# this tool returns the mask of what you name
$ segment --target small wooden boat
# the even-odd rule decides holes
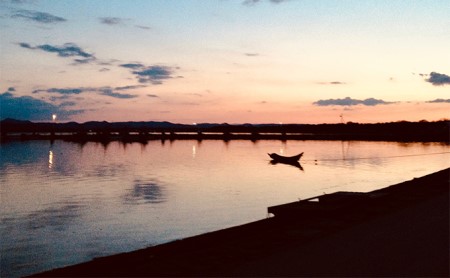
[[[290,164],[295,163],[299,161],[303,154],[303,152],[299,154],[294,156],[282,156],[275,153],[268,153],[268,154],[275,162],[286,163]]]

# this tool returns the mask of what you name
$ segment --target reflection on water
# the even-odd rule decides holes
[[[154,180],[149,180],[145,181],[139,180],[135,180],[133,188],[128,191],[124,198],[127,203],[132,203],[136,204],[142,201],[149,203],[160,203],[165,201],[165,198],[163,188],[160,181]]]
[[[53,165],[53,153],[50,149],[49,154],[49,161],[48,159],[49,163],[49,169],[51,169]]]
[[[123,252],[264,218],[267,207],[340,190],[366,192],[449,167],[450,147],[444,144],[428,143],[412,143],[316,141],[169,141],[151,141],[146,144],[110,142],[85,142],[80,144],[58,141],[51,143],[44,141],[11,142],[0,145],[0,245],[2,277],[17,277],[52,268],[89,260],[94,257]],[[299,165],[270,164],[269,152],[290,156],[301,152],[305,153]]]
[[[282,164],[293,166],[301,170],[301,171],[305,171],[304,170],[303,168],[299,162],[282,162],[274,160],[271,160],[270,163],[271,164],[273,165]]]

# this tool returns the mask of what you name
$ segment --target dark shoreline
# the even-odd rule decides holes
[[[283,217],[279,215],[251,223],[127,253],[98,258],[88,262],[37,274],[41,277],[82,276],[257,276],[422,276],[449,277],[449,182],[450,168],[435,173],[371,192],[364,196],[370,198],[360,202],[354,202],[330,213],[314,210],[300,216]]]
[[[1,143],[16,140],[64,140],[82,143],[92,141],[106,143],[113,141],[132,142],[140,142],[145,143],[151,140],[250,140],[254,141],[261,140],[353,140],[376,141],[423,142],[450,142],[450,121],[446,120],[431,122],[422,121],[418,122],[405,122],[407,121],[385,123],[369,124],[352,123],[330,124],[242,124],[233,125],[227,124],[200,124],[190,125],[165,122],[97,122],[77,123],[73,122],[65,123],[35,123],[27,121],[21,121],[10,119],[6,119],[0,122]]]

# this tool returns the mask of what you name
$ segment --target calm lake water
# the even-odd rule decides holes
[[[228,142],[218,141],[151,141],[146,144],[113,142],[105,146],[99,143],[78,144],[60,141],[27,141],[0,144],[1,248],[1,277],[20,276],[81,262],[97,257],[127,251],[266,218],[267,207],[336,191],[370,191],[434,172],[450,166],[450,145],[435,143],[412,143],[345,141],[232,141]],[[280,164],[271,165],[267,152],[291,155],[304,152],[302,163],[303,170],[293,166]]]

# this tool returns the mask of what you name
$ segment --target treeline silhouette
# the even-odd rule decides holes
[[[126,140],[137,141],[157,139],[221,139],[225,140],[240,139],[260,140],[269,139],[294,140],[372,140],[395,141],[442,142],[449,142],[450,132],[450,120],[443,120],[430,122],[426,121],[413,122],[403,121],[371,124],[350,122],[338,124],[230,124],[224,123],[220,124],[208,123],[191,125],[152,121],[146,122],[98,122],[94,121],[82,123],[71,122],[63,123],[46,122],[46,123],[4,119],[0,123],[1,140],[13,140],[18,138],[23,140],[42,139],[59,139],[92,141],[105,140]]]

